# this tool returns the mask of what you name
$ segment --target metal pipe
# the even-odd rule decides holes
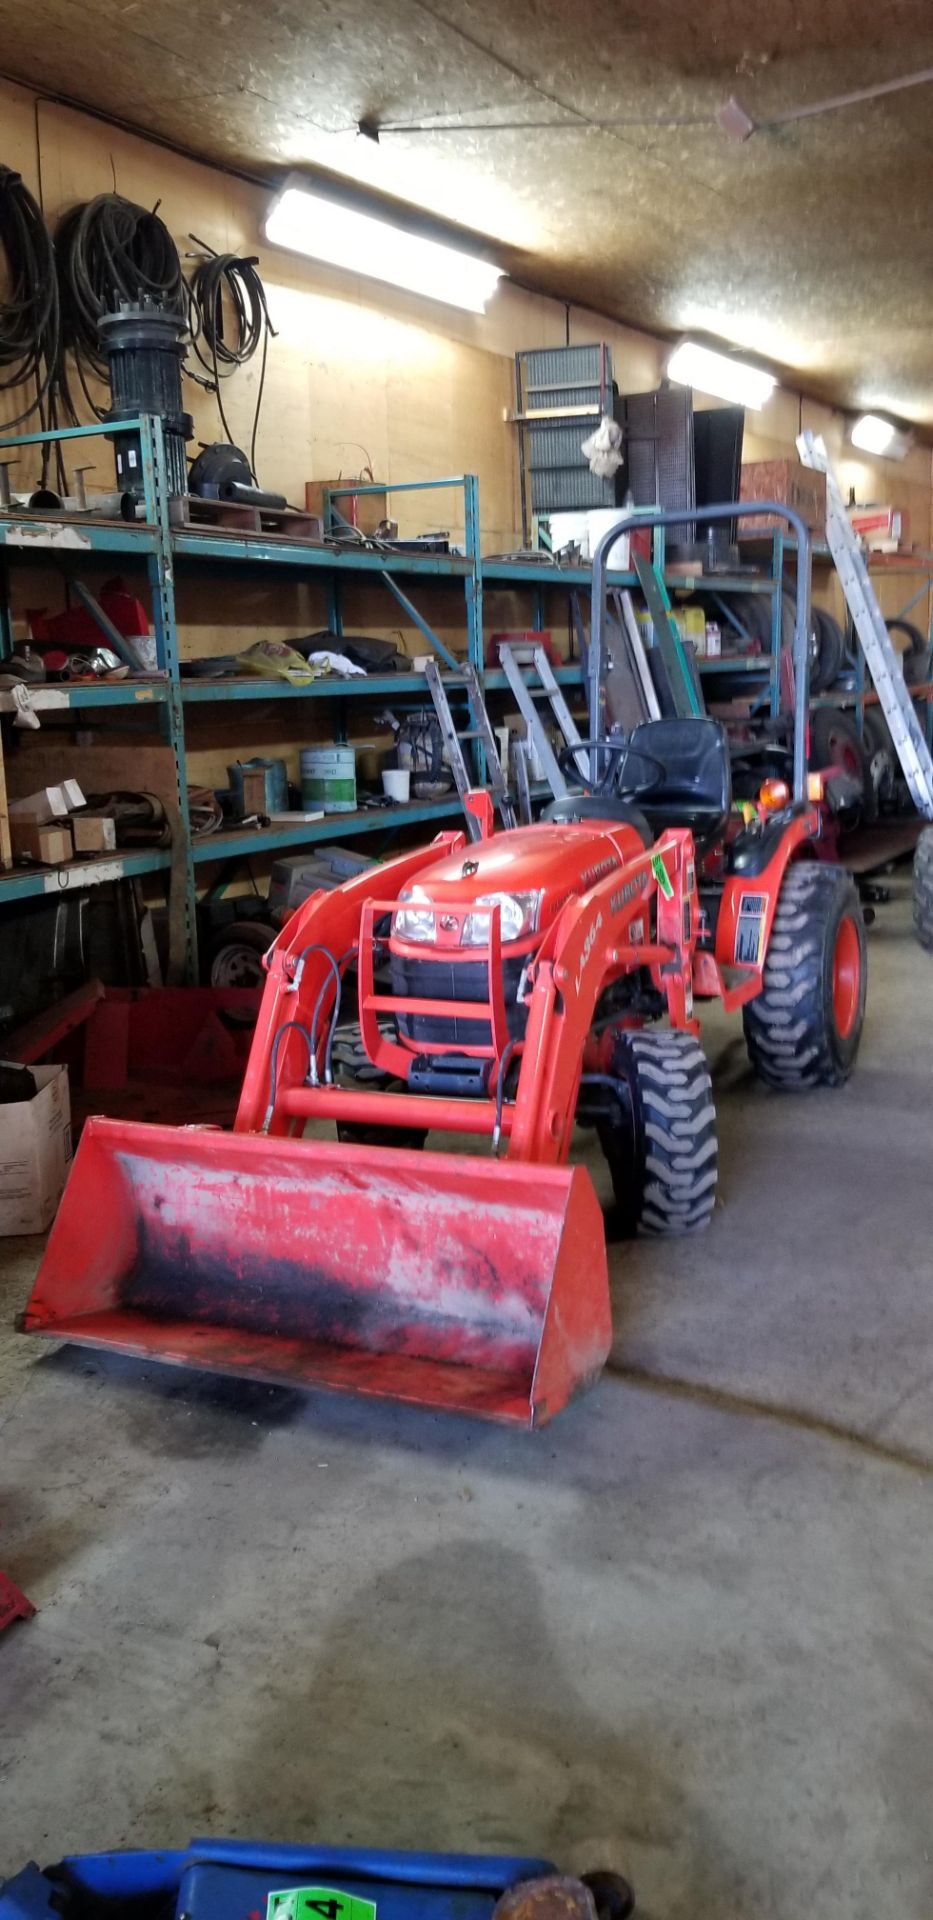
[[[638,529],[747,517],[776,516],[786,522],[797,541],[797,557],[793,659],[795,684],[794,743],[794,798],[797,803],[807,802],[807,727],[809,684],[809,628],[811,560],[811,535],[800,515],[782,503],[772,501],[732,502],[685,511],[681,508],[662,511],[630,512],[604,533],[597,544],[592,563],[590,723],[594,736],[598,731],[598,697],[599,675],[605,643],[605,611],[607,555],[620,534]],[[774,590],[780,591],[781,581],[773,582]]]
[[[496,1121],[495,1103],[487,1099],[474,1100],[406,1093],[395,1093],[322,1086],[316,1087],[294,1086],[282,1090],[276,1098],[276,1113],[292,1118],[314,1118],[391,1124],[394,1120],[406,1127],[421,1125],[429,1129],[491,1135]],[[511,1129],[512,1110],[507,1106],[501,1116],[501,1132],[508,1133]]]

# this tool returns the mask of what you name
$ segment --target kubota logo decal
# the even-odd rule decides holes
[[[624,884],[610,899],[609,906],[610,912],[614,914],[618,912],[644,889],[645,881],[645,875],[636,875]]]
[[[580,961],[575,980],[575,990],[579,990],[584,972],[603,924],[603,917],[600,911],[586,936]]]
[[[618,857],[608,856],[583,872],[581,879],[581,885],[585,888],[592,884],[602,876],[618,867],[620,863]]]

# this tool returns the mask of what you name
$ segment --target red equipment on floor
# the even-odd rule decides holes
[[[228,1373],[375,1394],[537,1426],[600,1373],[611,1342],[604,1222],[588,1170],[568,1164],[575,1123],[596,1128],[626,1225],[659,1234],[692,1231],[710,1221],[716,1190],[716,1120],[694,1003],[709,998],[743,1014],[748,1051],[758,1074],[775,1088],[842,1084],[854,1064],[865,1006],[864,929],[852,879],[815,857],[822,819],[808,799],[803,723],[798,724],[793,798],[740,824],[732,814],[729,747],[718,721],[695,717],[645,722],[626,741],[590,743],[605,768],[589,790],[554,801],[539,824],[494,835],[489,794],[468,797],[473,840],[452,832],[303,903],[274,943],[233,1135],[100,1120],[88,1122],[26,1314],[27,1330]],[[798,596],[798,685],[806,692],[806,593]],[[454,1153],[422,1152],[427,1134],[458,1136]],[[302,1134],[336,1123],[338,1142]],[[807,531],[791,515],[804,557]]]
[[[37,1610],[10,1578],[7,1574],[0,1570],[0,1634],[18,1618],[27,1619],[33,1617]]]

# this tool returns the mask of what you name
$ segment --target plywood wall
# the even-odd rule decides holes
[[[484,552],[502,551],[517,543],[520,519],[514,432],[502,419],[513,400],[513,357],[516,349],[603,338],[611,344],[620,388],[631,392],[657,385],[668,348],[648,336],[509,284],[500,287],[485,316],[467,315],[274,251],[261,238],[267,193],[74,110],[37,100],[29,91],[0,81],[0,163],[19,169],[53,223],[70,205],[112,188],[160,210],[184,255],[193,234],[217,249],[259,254],[276,336],[270,347],[257,462],[261,480],[301,503],[306,479],[356,474],[366,464],[389,483],[469,471],[479,474]],[[324,595],[305,586],[200,578],[179,583],[181,642],[185,653],[233,650],[258,632],[286,636],[325,624]],[[745,457],[789,456],[800,422],[820,429],[860,498],[891,498],[910,509],[913,538],[927,546],[931,538],[930,452],[916,449],[904,463],[855,463],[846,456],[843,419],[787,393],[778,393],[763,413],[749,417]],[[281,720],[240,711],[234,716],[199,717],[191,732],[193,777],[219,780],[237,742],[242,753],[268,746]],[[403,532],[444,525],[463,536],[456,495],[437,493],[393,501]],[[225,403],[234,439],[249,442],[259,374],[259,358],[225,386]],[[214,400],[198,387],[186,382],[186,402],[195,418],[198,441],[223,437]],[[353,601],[349,615],[361,629],[391,630],[399,617],[370,593]],[[62,590],[59,578],[15,575],[19,606],[53,603]],[[450,595],[436,600],[430,611],[445,637],[462,640],[461,603]],[[521,601],[496,597],[495,624],[525,624]],[[909,596],[911,583],[886,582],[882,593],[889,612]],[[111,484],[110,451],[101,440],[93,483]],[[326,714],[292,716],[307,738],[329,724]],[[0,424],[14,418],[22,399],[15,393],[0,396]],[[23,468],[13,482],[25,486],[36,476]],[[831,593],[826,575],[817,591]]]

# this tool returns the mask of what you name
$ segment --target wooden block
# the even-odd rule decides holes
[[[14,858],[44,865],[55,866],[72,859],[73,847],[70,825],[66,822],[51,824],[41,824],[29,819],[19,819],[14,815],[10,822],[13,854]]]
[[[113,816],[103,813],[85,811],[75,813],[70,820],[75,854],[100,854],[116,851],[116,823]]]

